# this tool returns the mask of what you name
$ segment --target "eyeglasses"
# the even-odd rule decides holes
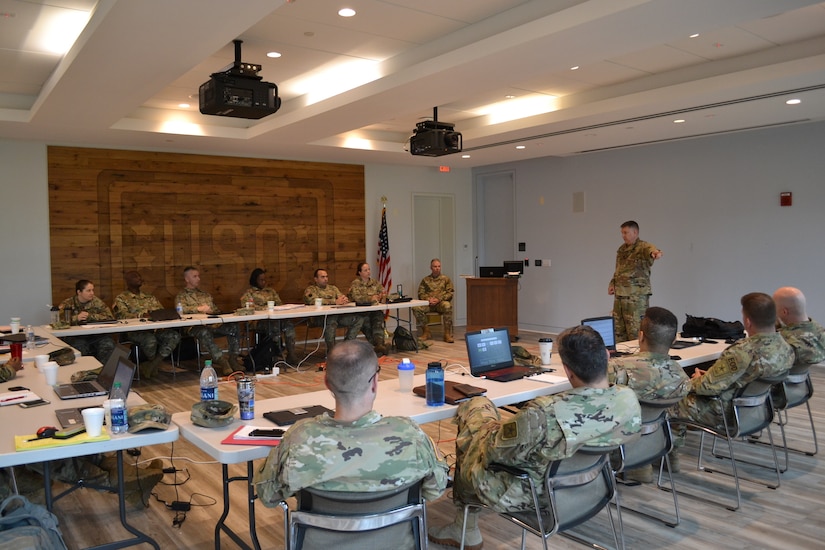
[[[379,364],[376,371],[373,375],[372,375],[368,381],[368,384],[371,384],[381,370],[381,366]]]

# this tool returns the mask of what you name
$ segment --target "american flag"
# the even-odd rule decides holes
[[[388,233],[386,219],[386,207],[384,206],[382,210],[381,224],[378,241],[378,280],[381,285],[388,294],[392,286],[392,282]]]

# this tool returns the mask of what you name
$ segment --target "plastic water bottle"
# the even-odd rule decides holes
[[[440,406],[444,405],[445,394],[444,373],[442,366],[440,362],[429,362],[426,373],[426,404],[429,406]]]
[[[35,333],[32,325],[27,325],[26,330],[26,349],[30,351],[35,350]]]
[[[128,432],[128,418],[126,408],[126,404],[125,395],[120,382],[115,382],[113,386],[112,392],[110,400],[111,405],[111,431],[112,435],[118,435]]]
[[[176,310],[179,316],[182,317],[183,315],[183,307],[181,302],[178,302],[176,306]]]
[[[200,385],[201,401],[218,400],[218,379],[217,374],[212,365],[212,360],[206,360],[200,376]]]

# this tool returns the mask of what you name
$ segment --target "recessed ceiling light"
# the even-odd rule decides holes
[[[460,157],[466,159],[471,158],[471,155],[467,154],[465,154]]]
[[[524,149],[527,147],[524,145],[518,145],[517,144],[516,149]]]
[[[182,103],[178,104],[179,109],[180,108],[185,109],[190,107],[190,104],[188,103]]]
[[[685,121],[685,119],[677,119],[673,121],[673,122],[677,124],[684,123]]]
[[[577,70],[581,67],[577,66],[574,66],[569,69],[571,70]]]
[[[517,96],[509,94],[504,97],[507,99],[513,99]]]
[[[695,38],[699,36],[699,33],[696,33],[691,35],[690,34],[689,38]]]
[[[279,58],[283,55],[279,52],[275,51],[271,51],[266,54],[267,57],[272,58]]]
[[[355,9],[349,8],[342,8],[342,9],[338,11],[338,15],[342,17],[350,17],[354,16],[356,13]]]
[[[786,104],[791,105],[796,105],[802,102],[800,101],[802,100],[794,98],[796,99],[791,99],[786,101]]]

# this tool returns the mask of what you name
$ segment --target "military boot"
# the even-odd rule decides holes
[[[430,541],[446,546],[455,547],[460,547],[463,523],[463,508],[457,506],[456,517],[452,523],[439,528],[429,527],[428,537]],[[464,548],[470,550],[481,550],[483,543],[482,535],[478,527],[478,523],[479,509],[471,509],[468,514]]]
[[[226,354],[222,354],[219,358],[213,360],[214,365],[217,369],[221,376],[226,376],[232,374],[235,370],[230,364]]]
[[[428,340],[432,339],[432,335],[429,329],[429,325],[424,324],[422,327],[422,332],[421,337],[420,339],[424,340]]]
[[[385,343],[383,332],[380,334],[374,334],[374,350],[377,356],[379,357],[387,355],[387,349]]]
[[[287,352],[286,362],[291,365],[297,365],[300,361],[300,360],[295,351],[295,341],[294,337],[287,336],[285,339],[285,345]]]
[[[141,362],[140,367],[140,372],[141,376],[147,379],[151,379],[153,377],[157,374],[159,366],[162,360],[161,354],[157,354],[150,360]]]
[[[444,342],[449,343],[454,343],[453,328],[453,323],[451,315],[443,315],[444,323]]]

